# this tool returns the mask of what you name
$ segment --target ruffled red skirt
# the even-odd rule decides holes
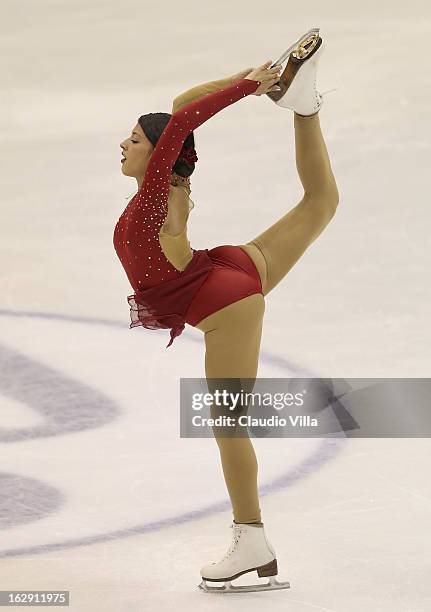
[[[174,339],[182,333],[186,323],[194,326],[207,316],[232,303],[256,293],[262,293],[261,279],[253,261],[238,245],[223,245],[211,249],[194,250],[193,258],[179,277],[135,293],[127,297],[130,308],[131,323],[129,327],[143,326],[149,329],[170,328],[170,341],[166,348],[172,344]]]

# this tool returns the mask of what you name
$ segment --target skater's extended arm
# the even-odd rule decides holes
[[[228,77],[223,79],[212,81],[197,85],[181,94],[174,99],[172,107],[172,114],[184,107],[186,105],[208,94],[219,90],[232,84],[231,77]]]
[[[244,78],[239,82],[208,94],[198,99],[188,103],[174,113],[159,139],[150,158],[137,200],[152,201],[158,220],[164,221],[167,213],[167,206],[172,168],[176,161],[186,138],[189,133],[226,107],[255,91],[261,83],[257,81]]]
[[[172,114],[183,107],[187,104],[208,94],[237,83],[253,70],[252,68],[248,68],[235,74],[224,78],[203,83],[196,86],[186,91],[175,98],[173,102]]]

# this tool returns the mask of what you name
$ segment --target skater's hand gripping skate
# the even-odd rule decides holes
[[[231,85],[238,83],[238,82],[246,77],[246,75],[253,71],[253,67],[249,67],[247,68],[242,70],[229,77],[228,77]]]
[[[244,77],[250,80],[260,81],[260,85],[252,95],[261,95],[273,91],[278,91],[281,89],[276,84],[280,79],[281,65],[277,65],[272,68],[268,68],[272,64],[272,60],[270,60],[252,71]]]

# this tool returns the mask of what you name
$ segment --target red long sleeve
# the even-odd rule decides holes
[[[114,233],[114,247],[132,286],[135,291],[150,288],[162,282],[176,278],[182,275],[166,258],[160,246],[158,235],[167,215],[171,173],[185,140],[189,133],[227,106],[254,92],[261,83],[250,79],[242,79],[238,83],[209,94],[188,104],[173,114],[157,143],[148,164],[143,182],[139,191],[129,203],[118,220]]]

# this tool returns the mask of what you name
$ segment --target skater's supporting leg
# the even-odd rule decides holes
[[[265,304],[262,294],[254,294],[223,308],[204,319],[195,326],[205,333],[205,371],[207,379],[249,379],[246,390],[251,391],[250,385],[254,385],[254,380],[257,375],[262,326]],[[249,437],[223,437],[220,433],[223,429],[213,428],[220,454],[223,471],[233,510],[234,520],[238,523],[261,522],[261,513],[259,505],[257,480],[258,466],[253,446]],[[231,389],[236,383],[226,380],[226,388]],[[212,416],[217,416],[217,410],[212,406],[211,411]],[[213,388],[210,380],[208,384],[209,390]]]
[[[296,206],[262,233],[245,245],[240,245],[252,258],[261,276],[264,296],[276,286],[299,259],[305,251],[317,238],[335,214],[339,198],[337,186],[332,170],[325,142],[321,131],[319,113],[308,117],[303,117],[294,112],[296,163],[299,176],[304,189],[304,196]]]

